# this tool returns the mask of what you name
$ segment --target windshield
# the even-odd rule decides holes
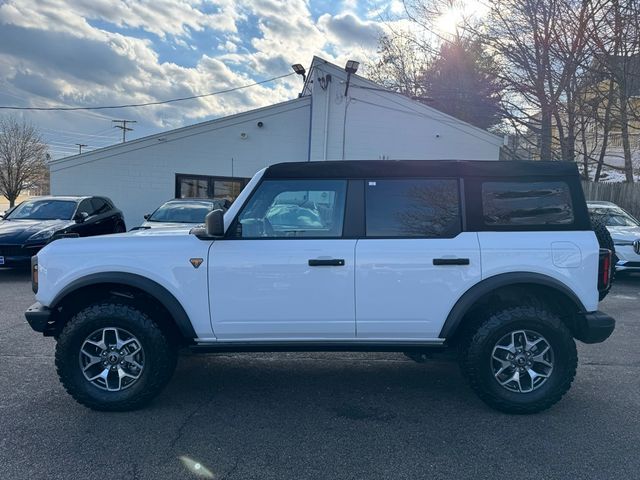
[[[214,206],[212,202],[167,202],[156,210],[147,221],[154,222],[183,223],[204,223],[206,215],[212,210]]]
[[[6,218],[10,220],[24,219],[41,220],[50,220],[59,219],[70,220],[75,212],[77,203],[73,201],[53,200],[34,200],[30,201],[26,201],[17,206]]]
[[[635,227],[640,226],[640,222],[619,207],[591,207],[590,210],[591,215],[600,220],[607,226],[613,227],[618,226],[628,226]]]

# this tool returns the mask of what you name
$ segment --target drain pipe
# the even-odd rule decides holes
[[[326,96],[325,103],[325,113],[324,134],[323,157],[325,161],[327,160],[328,140],[329,116],[330,102],[331,90],[330,86],[331,80],[331,76],[327,74],[324,81],[325,86],[324,91]],[[321,86],[324,82],[320,82]]]

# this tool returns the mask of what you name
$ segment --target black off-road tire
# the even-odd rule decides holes
[[[103,303],[90,306],[79,312],[66,324],[59,336],[55,354],[55,362],[60,380],[67,392],[79,403],[95,410],[104,411],[128,411],[140,408],[148,404],[165,386],[171,378],[177,362],[177,351],[176,347],[149,316],[133,306],[116,303]],[[86,379],[82,373],[79,360],[81,347],[86,338],[97,330],[107,327],[116,327],[128,331],[138,339],[144,351],[144,367],[137,381],[128,388],[118,391],[109,391],[101,389]]]
[[[615,280],[616,272],[615,266],[618,259],[616,255],[614,242],[605,224],[601,220],[592,217],[592,228],[598,240],[600,248],[604,248],[610,250],[612,253],[612,257],[611,280],[607,289],[599,292],[599,300],[602,301],[608,294]]]
[[[541,307],[523,306],[501,310],[492,314],[478,327],[468,344],[466,355],[460,355],[460,366],[471,387],[484,402],[493,408],[507,413],[522,414],[536,413],[547,409],[559,401],[569,389],[576,373],[577,365],[577,354],[575,342],[569,329],[553,311]],[[500,385],[494,376],[491,364],[491,356],[495,345],[503,336],[515,330],[530,330],[538,333],[547,339],[554,352],[554,366],[549,377],[539,388],[527,393],[513,392]]]

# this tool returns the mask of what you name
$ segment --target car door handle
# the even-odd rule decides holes
[[[469,265],[470,263],[469,258],[433,258],[433,265],[441,266],[444,265]]]
[[[316,266],[344,266],[345,264],[345,260],[343,259],[309,259],[308,261],[308,265],[313,267]]]

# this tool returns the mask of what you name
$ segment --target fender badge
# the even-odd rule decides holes
[[[203,259],[201,258],[191,258],[189,261],[195,269],[199,268],[202,263],[203,263]]]

